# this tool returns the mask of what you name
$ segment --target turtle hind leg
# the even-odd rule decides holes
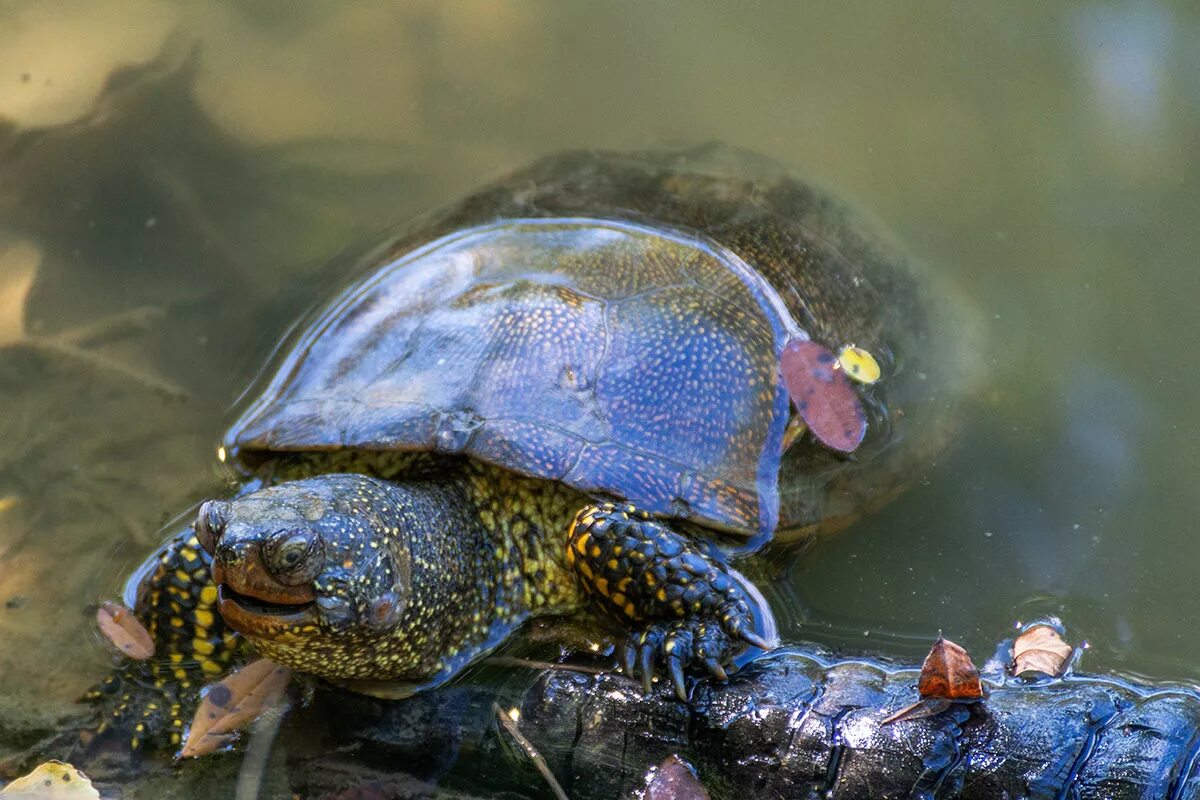
[[[568,536],[567,557],[587,595],[594,603],[630,629],[623,651],[624,668],[630,676],[640,671],[643,684],[649,692],[656,662],[664,665],[677,695],[686,702],[685,668],[701,667],[720,679],[726,678],[724,666],[747,645],[769,650],[770,645],[755,631],[751,597],[724,564],[688,538],[629,504],[601,503],[584,507],[575,517]]]
[[[82,698],[97,706],[100,717],[93,732],[106,739],[116,736],[126,737],[132,749],[153,748],[178,749],[203,685],[218,679],[232,668],[240,650],[238,634],[227,628],[216,608],[217,591],[210,574],[210,559],[190,528],[176,536],[141,572],[143,576],[137,588],[136,616],[150,634],[155,646],[155,654],[147,660],[127,660]]]

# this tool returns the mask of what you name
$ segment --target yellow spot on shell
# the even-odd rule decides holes
[[[193,651],[198,654],[203,655],[209,655],[213,653],[214,647],[212,643],[203,639],[194,639],[192,645]]]
[[[218,592],[216,587],[210,585],[203,588],[200,593],[200,602],[206,605],[216,604]]]
[[[212,612],[204,609],[196,609],[193,613],[194,619],[197,625],[206,629],[212,627],[214,620]]]
[[[849,377],[863,384],[873,384],[881,378],[881,369],[878,363],[871,353],[862,348],[854,346],[845,346],[839,354],[838,360],[841,367]]]

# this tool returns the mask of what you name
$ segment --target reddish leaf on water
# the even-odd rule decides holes
[[[978,671],[965,650],[961,646],[940,637],[932,647],[922,666],[918,689],[922,698],[934,698],[954,700],[965,700],[982,698],[983,692]]]
[[[867,421],[862,402],[855,389],[839,365],[837,357],[825,347],[810,340],[791,339],[785,346],[781,356],[781,370],[782,378],[797,412],[820,442],[831,449],[850,453],[860,445],[866,433]]]
[[[102,603],[97,611],[97,622],[100,629],[109,641],[128,657],[137,660],[145,660],[153,656],[155,647],[152,637],[132,612],[120,604],[106,601]]]
[[[183,758],[205,755],[216,751],[231,743],[238,733],[261,715],[282,702],[284,692],[291,678],[290,670],[266,659],[257,659],[208,688],[194,717],[179,756]]]

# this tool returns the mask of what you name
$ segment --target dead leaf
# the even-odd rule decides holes
[[[940,637],[934,644],[922,667],[918,688],[921,697],[957,700],[979,699],[983,696],[979,673],[966,651],[961,646]]]
[[[155,649],[153,640],[149,633],[136,617],[132,611],[117,603],[107,601],[102,603],[97,611],[97,623],[102,632],[114,646],[129,658],[136,660],[146,660],[153,656]]]
[[[1012,642],[1013,661],[1009,671],[1014,676],[1029,672],[1037,672],[1056,677],[1062,674],[1074,649],[1071,645],[1064,641],[1060,634],[1053,626],[1037,623],[1023,632]]]
[[[940,637],[932,647],[922,666],[918,686],[920,700],[884,718],[880,723],[881,727],[896,722],[932,716],[946,710],[954,701],[972,701],[982,698],[983,694],[979,673],[967,653],[961,646]]]
[[[179,756],[183,758],[196,757],[216,752],[230,744],[242,730],[266,711],[280,704],[285,690],[291,679],[291,670],[266,659],[258,659],[235,671],[219,682],[208,687],[196,712]]]
[[[860,445],[866,433],[867,421],[862,402],[834,354],[821,345],[810,340],[791,339],[784,347],[780,361],[781,376],[797,412],[820,442],[831,449],[850,453]]]
[[[8,800],[100,800],[100,795],[85,775],[70,764],[51,760],[40,765],[27,775],[14,780],[0,791],[0,796]]]
[[[690,765],[680,759],[675,754],[666,759],[658,766],[648,771],[646,777],[646,788],[642,797],[646,800],[709,800],[709,794]]]

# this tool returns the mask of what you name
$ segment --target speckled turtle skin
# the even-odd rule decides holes
[[[647,685],[661,664],[680,698],[687,698],[686,669],[702,669],[722,680],[733,657],[747,646],[770,647],[755,591],[726,562],[771,540],[837,528],[896,493],[942,444],[950,375],[960,368],[913,269],[853,214],[764,158],[716,145],[688,150],[634,154],[575,152],[540,160],[418,224],[376,253],[357,280],[291,338],[272,376],[224,439],[224,449],[245,485],[234,499],[212,501],[139,575],[137,612],[164,647],[161,660],[130,666],[97,689],[112,724],[135,722],[140,740],[178,741],[179,710],[196,686],[229,668],[246,649],[359,692],[398,697],[442,683],[537,614],[585,613],[617,634],[625,669]],[[808,436],[784,446],[792,415],[779,371],[780,351],[794,338],[810,338],[834,351],[850,343],[869,350],[882,365],[884,380],[859,390],[869,423],[867,439],[852,457],[833,453]],[[168,696],[148,705],[125,688],[151,683]]]

